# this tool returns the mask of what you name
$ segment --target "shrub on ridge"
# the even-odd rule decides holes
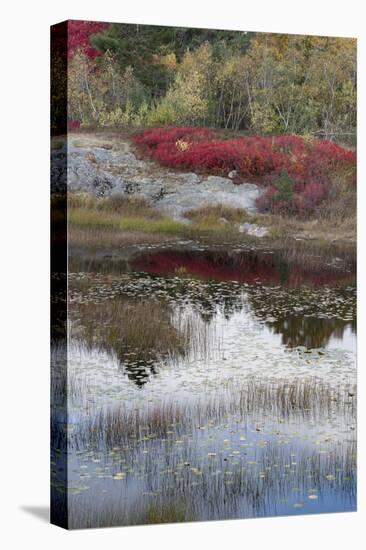
[[[326,140],[308,139],[293,135],[286,135],[269,137],[255,136],[222,139],[217,132],[207,128],[193,127],[175,127],[171,128],[149,128],[133,137],[133,141],[141,154],[167,167],[225,176],[234,169],[242,181],[249,180],[268,187],[257,200],[257,207],[262,212],[302,214],[314,212],[318,205],[328,197],[334,177],[341,174],[348,185],[354,184],[356,180],[356,156],[354,152],[345,149],[336,143]],[[291,183],[291,192],[279,194],[277,183],[285,172]]]

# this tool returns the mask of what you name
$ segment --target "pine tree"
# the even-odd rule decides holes
[[[293,196],[293,182],[288,173],[285,169],[281,172],[280,176],[275,185],[277,192],[274,196],[275,201],[290,201]]]

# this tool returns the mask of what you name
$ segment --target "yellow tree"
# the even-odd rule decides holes
[[[310,81],[315,99],[319,105],[319,122],[320,132],[327,138],[331,139],[339,135],[354,134],[356,125],[356,88],[357,84],[356,49],[356,40],[345,38],[324,38],[317,41],[311,50],[309,59],[310,73]]]

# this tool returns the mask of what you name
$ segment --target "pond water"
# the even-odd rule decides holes
[[[253,517],[356,510],[356,297],[354,269],[341,263],[300,262],[284,259],[270,251],[156,248],[151,247],[126,260],[73,258],[69,265],[69,327],[67,419],[64,415],[62,372],[57,378],[57,348],[54,352],[53,484],[60,492],[65,490],[62,450],[57,423],[68,422],[68,455],[67,478],[70,527],[79,527]]]

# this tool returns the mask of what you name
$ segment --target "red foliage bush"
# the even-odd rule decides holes
[[[76,119],[72,120],[68,120],[67,127],[68,125],[68,130],[73,130],[80,129],[81,124],[80,120],[75,120]]]
[[[269,186],[257,201],[258,209],[263,212],[284,213],[310,213],[328,196],[334,175],[338,173],[346,176],[348,182],[355,182],[356,155],[333,142],[316,140],[307,140],[299,136],[291,135],[269,137],[257,136],[244,137],[233,139],[219,139],[218,134],[207,128],[158,128],[148,129],[134,136],[133,141],[141,153],[168,167],[192,170],[226,176],[232,170],[236,170],[241,179],[254,179],[258,183]],[[282,170],[286,170],[293,183],[293,197],[285,201],[279,201],[276,196],[276,183]]]
[[[286,201],[277,199],[278,191],[275,185],[269,185],[261,196],[256,201],[257,207],[260,212],[270,212],[274,214],[283,214],[287,215],[291,214],[302,215],[307,215],[313,213],[319,204],[328,197],[329,191],[329,185],[328,187],[319,183],[310,182],[304,186],[302,191],[295,192],[292,198]]]
[[[147,129],[143,132],[135,135],[133,138],[134,143],[145,153],[148,153],[150,149],[155,149],[160,144],[169,143],[175,146],[177,141],[182,139],[188,142],[202,140],[209,140],[215,137],[215,132],[207,128],[191,127],[180,127],[178,128],[157,128]]]
[[[327,187],[325,185],[321,185],[320,183],[311,182],[306,185],[302,194],[303,206],[307,209],[311,209],[315,207],[319,203],[327,197],[328,193]]]
[[[105,30],[108,26],[108,24],[99,22],[71,20],[68,23],[68,54],[71,58],[75,53],[77,49],[81,49],[89,58],[93,59],[101,53],[94,48],[90,42],[90,36]]]

